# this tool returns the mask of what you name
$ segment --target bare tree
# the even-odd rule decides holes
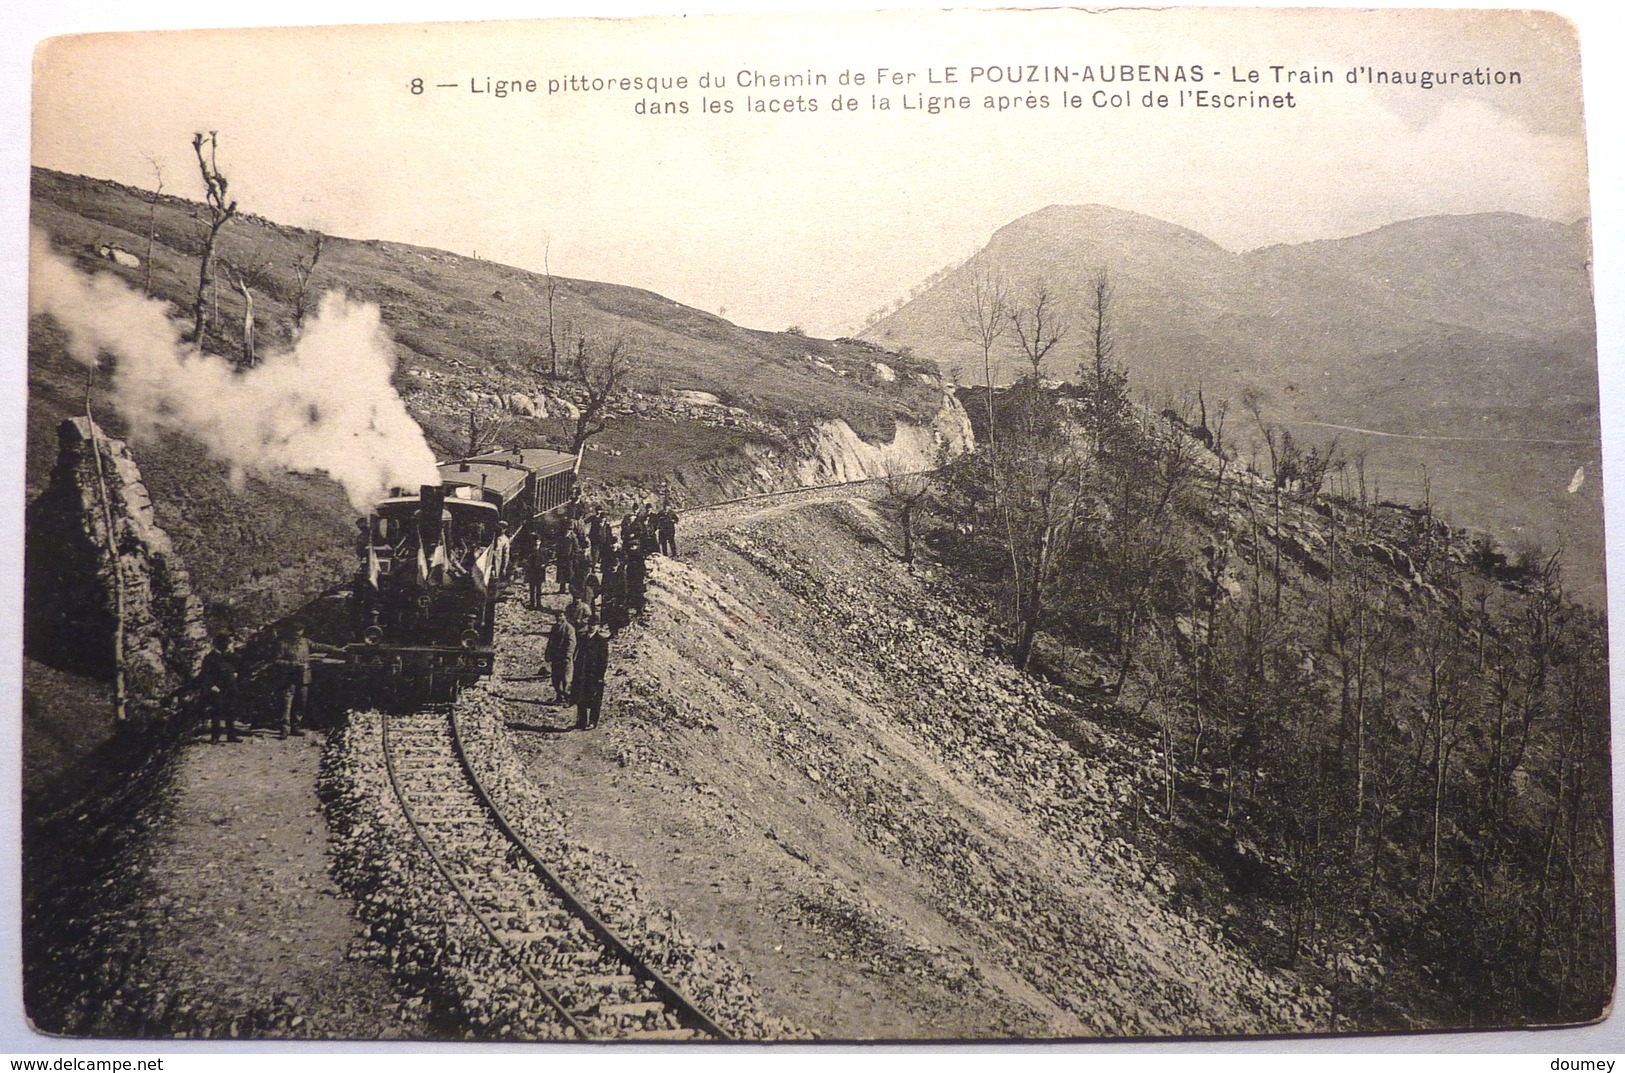
[[[1000,311],[1033,371],[1004,393],[990,422],[1003,421],[1003,435],[975,453],[993,491],[991,526],[1008,566],[1004,586],[1012,631],[1010,657],[1017,669],[1026,669],[1038,632],[1044,628],[1063,561],[1085,515],[1083,458],[1055,394],[1044,390],[1041,380],[1043,362],[1069,330],[1056,296],[1045,280],[1036,281],[1022,296],[1012,296],[995,278],[983,278],[979,319],[975,286],[967,301],[972,326],[978,325],[989,350],[1006,328],[990,323],[990,315]]]
[[[1007,279],[995,268],[983,263],[970,272],[968,289],[959,297],[957,315],[962,332],[982,350],[987,419],[985,451],[995,516],[1002,519],[1002,498],[994,382],[991,366],[991,351],[1011,328],[1011,295]],[[1019,570],[1019,563],[1012,553],[1012,568]]]
[[[1111,318],[1113,291],[1108,275],[1103,271],[1094,276],[1086,294],[1088,329],[1080,375],[1088,392],[1085,402],[1086,424],[1093,450],[1099,451],[1107,431],[1118,424],[1129,408],[1127,371],[1115,363],[1115,341]]]
[[[558,283],[550,269],[550,237],[544,246],[544,296],[546,311],[549,363],[549,377],[556,380],[559,375],[559,344],[560,334],[555,321],[555,309],[557,297]]]
[[[237,214],[237,202],[227,198],[228,179],[218,170],[216,162],[217,134],[213,130],[206,136],[200,132],[194,134],[193,146],[206,189],[206,200],[209,216],[200,263],[199,280],[194,306],[194,325],[188,341],[202,348],[207,318],[207,303],[208,293],[213,277],[213,262],[216,243],[221,229]]]
[[[244,299],[244,316],[242,334],[242,355],[241,364],[248,369],[258,364],[255,349],[255,318],[252,293],[248,280],[243,272],[223,260],[222,265]]]
[[[992,402],[993,379],[990,356],[993,349],[1011,327],[1010,291],[1004,276],[995,268],[982,264],[972,270],[965,290],[960,295],[955,312],[962,335],[980,348],[983,356],[984,385],[987,389],[990,431],[993,423]]]
[[[624,389],[639,365],[624,334],[595,335],[584,331],[576,335],[570,358],[569,376],[581,396],[569,449],[578,454],[590,438],[604,431],[607,426],[605,410],[616,393]]]
[[[241,334],[241,353],[240,364],[245,367],[253,367],[258,364],[256,337],[256,322],[253,293],[255,289],[268,292],[274,289],[269,262],[251,266],[242,265],[221,255],[217,259],[223,274],[242,296],[244,304],[244,310]]]
[[[1109,314],[1113,292],[1108,273],[1100,270],[1091,280],[1087,296],[1090,335],[1087,344],[1089,363],[1088,372],[1097,384],[1107,377],[1114,369],[1115,340]]]
[[[301,258],[294,260],[293,267],[298,286],[294,296],[293,322],[296,335],[302,328],[307,309],[309,283],[323,250],[324,236],[318,231],[313,233],[313,244],[308,260]]]
[[[155,187],[149,201],[148,237],[144,267],[144,294],[150,296],[152,292],[152,272],[153,258],[156,241],[156,210],[161,198],[164,184],[162,168],[151,154],[144,154],[155,174]]]

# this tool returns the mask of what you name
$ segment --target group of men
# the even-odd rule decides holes
[[[648,557],[656,553],[675,558],[677,513],[669,504],[644,504],[624,516],[617,528],[610,521],[606,511],[577,498],[566,509],[562,525],[550,539],[539,533],[524,559],[531,610],[542,610],[548,567],[552,565],[558,593],[570,593],[569,605],[557,613],[548,636],[546,656],[556,704],[575,703],[578,729],[594,728],[599,721],[609,658],[609,640],[627,626],[634,615],[642,618],[647,606]]]
[[[293,622],[283,628],[273,666],[273,686],[280,694],[280,720],[278,737],[305,736],[304,724],[307,720],[312,657],[319,652],[329,651],[328,647],[308,640],[303,623]],[[209,719],[210,744],[218,744],[223,733],[227,742],[243,741],[238,727],[241,696],[241,670],[238,653],[233,651],[230,634],[221,633],[214,638],[210,651],[204,656],[196,682]]]
[[[550,531],[534,531],[521,559],[528,587],[528,605],[533,611],[542,609],[549,567],[553,568],[556,591],[598,608],[613,632],[623,629],[632,614],[642,614],[645,604],[649,554],[662,554],[675,559],[677,514],[668,504],[657,510],[648,503],[625,515],[617,528],[606,512],[578,498],[569,503],[560,524]]]

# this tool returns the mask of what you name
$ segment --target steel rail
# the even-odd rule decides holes
[[[725,1042],[732,1038],[641,957],[637,954],[587,906],[575,896],[556,874],[544,864],[525,838],[512,827],[495,803],[467,757],[455,710],[448,711],[454,751],[477,794],[503,834],[521,850],[534,870],[588,929],[636,973],[643,975],[668,1004],[695,1027]]]
[[[641,975],[689,1026],[726,1042],[733,1038],[636,953],[563,883],[505,817],[469,761],[455,710],[448,706],[447,713],[453,751],[478,798],[501,833],[521,851],[532,869],[587,929],[637,975]],[[595,1038],[561,1002],[477,908],[441,858],[412,811],[400,782],[390,745],[389,718],[381,719],[383,753],[391,786],[409,826],[444,880],[485,932],[530,981],[542,997],[576,1034],[586,1041]],[[766,491],[689,507],[689,512],[701,512],[758,500],[869,484],[896,476],[928,475],[936,469]]]
[[[392,788],[410,827],[440,873],[457,897],[489,936],[530,981],[545,1000],[581,1039],[589,1041],[595,1039],[575,1016],[567,1009],[521,957],[513,945],[502,937],[474,904],[459,882],[454,878],[415,817],[400,784],[390,747],[389,720],[387,716],[380,720],[383,753]],[[455,720],[453,721],[453,739],[456,744]],[[461,761],[462,754],[459,746],[456,751]]]

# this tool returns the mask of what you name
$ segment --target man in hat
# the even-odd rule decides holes
[[[574,625],[562,612],[554,611],[554,621],[548,635],[545,650],[555,702],[561,704],[571,695],[572,675],[577,653],[577,633]]]
[[[547,569],[551,556],[551,550],[545,540],[538,534],[523,557],[522,563],[528,587],[527,607],[532,610],[540,610],[543,605],[544,588]]]
[[[576,730],[595,728],[600,720],[609,656],[609,642],[607,630],[589,617],[585,631],[578,644],[573,686],[577,712]]]
[[[236,658],[230,651],[231,637],[222,632],[214,638],[213,646],[203,659],[199,675],[199,680],[210,717],[210,744],[218,743],[223,730],[229,742],[238,742],[242,740],[236,728],[236,710],[238,703],[238,666]]]

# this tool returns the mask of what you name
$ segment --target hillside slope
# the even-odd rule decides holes
[[[957,608],[929,576],[910,573],[890,549],[898,534],[872,502],[854,500],[736,515],[709,536],[685,535],[683,559],[658,561],[648,620],[616,642],[604,729],[590,734],[554,733],[572,714],[513,703],[513,727],[533,759],[533,772],[575,839],[627,862],[645,895],[677,910],[692,932],[710,937],[749,974],[774,1013],[833,1038],[960,1038],[1294,1032],[1328,1027],[1326,997],[1288,972],[1261,969],[1193,909],[1148,842],[1131,831],[1139,758],[1120,741],[1077,717],[1078,700],[1040,686],[985,654],[985,623]],[[520,673],[540,660],[540,616],[507,605],[505,665]],[[542,697],[542,686],[494,683],[507,698]]]
[[[473,258],[394,243],[324,236],[304,305],[333,289],[380,308],[395,360],[394,384],[437,455],[466,454],[472,422],[484,437],[538,443],[567,434],[566,405],[555,404],[553,417],[531,416],[506,403],[516,392],[540,404],[571,397],[568,385],[551,377],[546,302],[551,283],[558,343],[566,353],[572,335],[622,336],[639,365],[628,390],[611,404],[612,424],[584,465],[584,476],[654,488],[707,488],[704,478],[681,479],[688,470],[714,477],[740,448],[773,448],[785,456],[827,422],[843,422],[871,445],[891,442],[901,421],[928,427],[944,403],[934,367],[864,344],[752,331],[651,293],[608,283],[540,276]],[[256,473],[241,481],[187,436],[168,435],[134,445],[163,525],[175,539],[217,624],[237,627],[285,612],[345,575],[353,510],[324,476]],[[82,274],[115,279],[168,303],[176,317],[192,303],[201,244],[200,204],[105,181],[35,169],[31,222]],[[262,355],[291,344],[300,289],[296,266],[310,261],[317,235],[249,215],[245,211],[222,229],[207,350],[236,356],[242,346],[243,300],[233,283],[234,270],[249,280],[254,299],[256,350]],[[41,490],[56,454],[55,427],[87,407],[87,370],[68,357],[65,337],[51,317],[35,317],[29,335],[28,496]],[[88,402],[111,435],[125,437],[131,430],[108,396],[105,373],[88,385]],[[741,465],[760,465],[759,451]]]
[[[595,489],[647,496],[669,491],[678,503],[717,497],[718,489],[794,484],[826,461],[831,440],[848,461],[889,457],[898,446],[931,444],[933,421],[949,411],[933,367],[865,344],[750,331],[642,290],[554,276],[554,310],[561,347],[573,332],[624,336],[640,367],[629,389],[611,401],[609,429],[591,443],[581,474]],[[29,321],[26,496],[31,502],[44,489],[58,453],[57,426],[90,410],[110,436],[128,440],[151,495],[157,522],[170,537],[205,608],[209,629],[246,637],[350,579],[356,507],[336,482],[319,473],[289,473],[274,465],[237,472],[193,436],[172,431],[140,437],[113,395],[117,364],[105,358],[95,375],[70,355],[72,338],[54,314],[40,314]],[[466,455],[473,425],[487,443],[548,443],[568,435],[571,386],[548,375],[544,277],[437,250],[324,236],[303,304],[314,313],[322,294],[335,291],[378,306],[385,335],[381,392],[400,397],[434,453],[443,458]],[[201,204],[95,179],[34,170],[31,225],[92,294],[121,296],[124,312],[148,293],[178,322],[193,302],[202,243]],[[247,205],[222,231],[206,352],[238,358],[243,344],[244,302],[233,281],[240,272],[253,294],[256,349],[261,358],[292,343],[301,265],[309,266],[318,235],[252,216]],[[103,683],[54,673],[51,652],[32,652],[25,694],[30,788],[57,783],[107,735]],[[336,374],[328,384],[301,377],[295,386],[345,409],[355,398]],[[221,406],[212,417],[222,427],[257,417]],[[541,418],[511,405],[515,396],[554,411]],[[49,580],[32,575],[25,582],[33,592]],[[108,333],[129,328],[108,316]],[[42,286],[35,264],[30,286]]]

